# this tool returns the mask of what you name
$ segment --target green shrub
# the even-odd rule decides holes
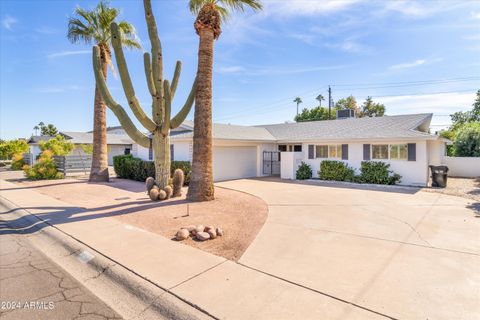
[[[17,140],[0,141],[0,159],[5,160],[10,160],[16,154],[22,154],[28,152],[29,148],[29,147],[26,141],[21,139],[15,139]]]
[[[310,179],[312,176],[312,171],[311,166],[306,163],[302,161],[296,172],[296,179],[301,180]]]
[[[480,157],[480,122],[472,122],[462,126],[458,131],[455,138],[453,146],[454,151],[454,155],[460,157]]]
[[[64,175],[58,172],[57,167],[53,159],[53,152],[49,150],[44,150],[41,154],[36,164],[32,167],[28,166],[29,165],[24,165],[23,169],[26,177],[29,179],[35,180],[56,179],[63,179]]]
[[[14,154],[12,158],[11,167],[12,170],[22,170],[22,169],[25,164],[22,154]]]
[[[341,161],[327,160],[323,160],[320,165],[320,171],[318,172],[319,178],[323,180],[344,181],[354,181],[355,176],[355,172],[354,168],[349,167],[347,164]]]
[[[361,183],[382,184],[393,185],[401,181],[401,176],[389,170],[390,166],[391,165],[384,162],[378,161],[362,161],[361,165],[360,174],[356,179],[356,181]]]
[[[145,181],[147,177],[155,177],[155,167],[153,161],[145,161],[138,158],[135,158],[131,155],[121,155],[113,157],[114,170],[119,178],[129,179],[139,181]],[[186,161],[171,161],[171,176],[173,176],[173,172],[178,168],[182,169],[184,173],[185,178],[184,185],[188,185],[190,180],[191,172],[191,166],[190,162]]]

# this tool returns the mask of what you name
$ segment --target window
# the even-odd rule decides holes
[[[131,149],[129,148],[125,148],[124,153],[124,155],[129,155],[131,153]]]
[[[316,158],[328,158],[328,146],[326,145],[317,145],[316,148]]]
[[[408,156],[408,148],[407,144],[398,144],[394,145],[390,145],[390,159],[395,160],[407,160]]]
[[[331,145],[327,148],[329,148],[329,158],[338,158],[338,159],[342,158],[342,146],[340,145]]]
[[[388,159],[388,152],[389,146],[387,145],[372,145],[372,159],[377,159],[377,160],[381,159],[384,160]]]
[[[278,147],[278,151],[282,152],[286,152],[287,150],[287,146],[285,145],[279,145]]]
[[[301,152],[302,150],[302,145],[294,145],[294,152]]]
[[[342,158],[342,146],[340,145],[317,145],[316,148],[316,158],[329,158],[338,159]]]

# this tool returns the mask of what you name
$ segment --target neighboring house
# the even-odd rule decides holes
[[[112,128],[107,128],[107,140],[108,162],[109,165],[113,165],[113,157],[117,155],[129,154],[132,150],[133,141],[123,130],[121,127],[114,127]],[[64,136],[66,140],[71,142],[76,145],[71,154],[83,154],[85,153],[81,145],[93,144],[93,132],[60,132],[60,134]],[[49,136],[32,136],[28,141],[30,148],[30,152],[35,157],[41,152],[40,147],[40,141],[47,141],[53,137]]]
[[[368,118],[349,118],[325,121],[317,121],[256,126],[244,126],[213,123],[213,172],[215,181],[281,174],[282,178],[292,179],[300,162],[304,161],[312,166],[314,177],[316,177],[322,161],[327,159],[344,161],[358,170],[362,161],[366,160],[383,161],[391,165],[391,169],[402,176],[401,184],[423,186],[427,185],[429,179],[428,164],[441,165],[445,152],[445,144],[449,141],[428,132],[433,114],[411,114]],[[193,122],[185,120],[183,128],[171,132],[171,141],[172,159],[191,161],[192,155]],[[133,145],[133,153],[146,160],[150,150]]]

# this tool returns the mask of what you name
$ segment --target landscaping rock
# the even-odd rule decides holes
[[[167,195],[165,191],[163,190],[159,190],[158,193],[158,199],[161,200],[165,200],[167,197]]]
[[[180,229],[176,234],[175,238],[180,241],[184,240],[188,238],[190,233],[189,232],[187,229]]]
[[[215,227],[213,226],[206,226],[204,230],[206,232],[208,232],[210,230],[215,230]]]
[[[194,225],[189,225],[181,228],[183,229],[187,229],[190,233],[196,229],[196,226]]]
[[[207,232],[210,236],[211,239],[215,239],[217,236],[217,234],[214,228],[210,229]]]
[[[195,229],[194,232],[195,230],[195,234],[199,233],[200,232],[204,232],[204,228],[206,228],[202,225],[198,225]]]
[[[152,188],[149,193],[149,196],[151,200],[156,201],[158,200],[159,191],[157,187],[157,189],[153,188]]]
[[[210,234],[206,232],[197,232],[196,235],[196,239],[198,239],[200,241],[204,241],[210,239]]]
[[[216,230],[217,237],[218,236],[223,236],[224,234],[224,233],[223,229],[217,227]]]

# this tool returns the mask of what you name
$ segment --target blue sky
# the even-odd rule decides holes
[[[265,9],[259,13],[234,14],[223,28],[223,33],[215,45],[213,121],[236,124],[277,123],[292,120],[296,112],[295,97],[300,96],[304,102],[301,107],[317,106],[315,98],[319,93],[326,97],[328,85],[332,86],[334,101],[352,94],[361,102],[369,95],[387,106],[387,114],[430,112],[435,114],[432,129],[436,130],[449,123],[448,113],[470,109],[476,90],[480,88],[480,1],[386,1],[356,0],[264,1]],[[91,46],[70,44],[66,37],[67,19],[77,5],[87,8],[95,7],[96,1],[15,1],[1,0],[0,5],[0,138],[28,137],[38,122],[52,123],[64,131],[86,131],[92,128],[94,83],[91,64]],[[183,70],[174,105],[177,110],[183,103],[196,73],[198,38],[193,29],[194,18],[187,9],[187,1],[177,0],[152,1],[163,46],[167,77],[171,78],[176,59],[183,61]],[[111,5],[122,9],[121,17],[135,25],[144,50],[150,50],[141,1],[112,1]],[[149,112],[150,100],[144,77],[142,51],[129,51],[126,56],[137,95],[144,108]],[[108,83],[114,96],[125,106],[125,101],[119,78],[109,73]],[[107,125],[119,125],[115,116],[109,111]]]

